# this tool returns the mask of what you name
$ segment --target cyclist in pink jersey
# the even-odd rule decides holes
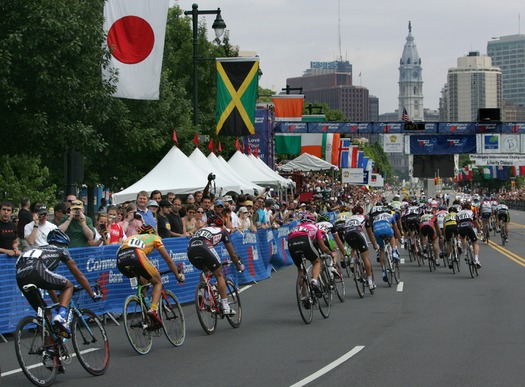
[[[298,282],[302,277],[303,273],[301,267],[303,254],[312,264],[312,276],[311,285],[314,291],[319,295],[320,291],[318,284],[318,279],[321,267],[320,254],[319,249],[326,254],[331,254],[330,249],[325,245],[322,232],[315,223],[317,218],[311,214],[305,214],[301,219],[299,224],[292,230],[288,236],[288,246],[290,254],[298,270]]]

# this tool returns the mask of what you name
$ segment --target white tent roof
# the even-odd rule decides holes
[[[328,162],[313,155],[306,153],[301,154],[301,155],[280,167],[279,170],[288,172],[293,171],[310,171],[327,170],[332,169],[338,170],[338,167]]]
[[[258,168],[255,164],[253,164],[247,156],[243,154],[239,151],[236,151],[234,155],[228,160],[228,164],[241,176],[247,180],[251,181],[257,184],[264,186],[269,186],[278,187],[282,185],[282,183],[276,177],[272,177],[264,173],[262,169]]]
[[[156,166],[147,174],[143,178],[124,190],[112,195],[113,203],[120,203],[130,200],[135,200],[137,193],[143,190],[149,192],[156,189],[160,190],[164,194],[171,191],[177,194],[184,194],[191,193],[197,190],[202,190],[207,182],[207,173],[197,166],[177,147],[173,146],[172,148]]]
[[[231,191],[238,193],[245,192],[249,192],[253,190],[253,184],[249,183],[245,184],[239,180],[230,176],[219,168],[220,164],[211,162],[202,152],[199,148],[196,148],[189,157],[196,165],[200,167],[208,174],[211,172],[215,174],[216,178],[215,183],[217,187],[222,187],[224,193]]]
[[[293,183],[290,179],[288,179],[284,178],[272,169],[262,160],[258,157],[256,157],[252,154],[251,154],[247,156],[254,165],[258,168],[262,169],[263,172],[269,176],[276,178],[281,184],[284,187],[288,187],[294,184]]]
[[[245,179],[236,172],[228,163],[222,156],[217,156],[213,153],[210,153],[207,158],[213,166],[217,168],[220,172],[225,174],[233,180],[239,182],[239,183],[244,191],[244,193],[253,194],[253,189],[263,192],[264,188],[250,181]]]

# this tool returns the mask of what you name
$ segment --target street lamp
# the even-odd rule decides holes
[[[226,27],[225,23],[221,16],[221,11],[219,7],[217,10],[198,10],[198,5],[194,3],[191,11],[185,11],[184,15],[192,15],[193,38],[193,61],[194,93],[194,113],[193,120],[194,126],[198,126],[198,49],[197,51],[198,43],[198,15],[208,15],[212,14],[217,15],[212,26],[215,32],[216,37],[218,38],[222,36]]]

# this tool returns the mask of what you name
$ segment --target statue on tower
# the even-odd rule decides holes
[[[409,21],[408,26],[409,33],[411,33],[411,21]]]

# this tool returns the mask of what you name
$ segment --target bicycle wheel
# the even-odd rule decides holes
[[[146,315],[146,311],[142,307],[140,300],[136,295],[129,295],[125,301],[122,318],[123,317],[124,326],[126,335],[131,345],[135,351],[142,355],[148,354],[152,346],[152,333],[148,326]]]
[[[322,295],[318,300],[319,309],[321,314],[325,319],[329,317],[331,309],[332,301],[332,293],[330,287],[330,277],[328,273],[327,267],[323,265],[319,278],[318,282],[321,289]]]
[[[430,272],[431,272],[436,269],[435,264],[435,259],[434,254],[433,247],[431,243],[427,243],[427,244],[428,264]]]
[[[505,246],[506,240],[506,236],[505,225],[502,225],[500,235],[501,233],[501,245],[504,246]]]
[[[185,339],[186,330],[185,319],[183,311],[179,301],[173,292],[165,289],[164,294],[161,298],[161,302],[162,306],[161,311],[161,318],[163,322],[163,329],[169,342],[173,345],[177,347],[182,345]]]
[[[409,261],[412,262],[415,260],[416,260],[414,247],[413,244],[413,240],[410,238],[409,238],[407,246],[408,250]]]
[[[51,346],[45,347],[44,340],[49,340],[47,331],[44,339],[42,320],[33,316],[26,316],[20,320],[15,331],[15,350],[19,364],[27,378],[34,384],[40,386],[48,386],[52,384],[56,378],[59,361],[57,351],[53,351]]]
[[[206,283],[201,281],[196,288],[195,305],[197,313],[198,318],[201,325],[205,332],[209,335],[215,332],[217,322],[217,315],[216,311],[217,305],[216,306],[217,301],[212,294],[209,294]]]
[[[342,271],[337,265],[333,267],[335,267],[337,271],[337,274],[333,273],[334,277],[332,281],[334,288],[334,290],[336,294],[340,301],[340,302],[344,302],[345,300],[344,298],[346,294],[346,289]],[[354,272],[356,269],[354,264],[354,266]]]
[[[109,344],[106,332],[100,320],[94,312],[88,309],[80,309],[81,316],[75,315],[72,321],[71,331],[72,337],[72,341],[75,352],[80,363],[88,373],[97,376],[101,375],[105,373],[109,364],[110,353],[109,348]]]
[[[347,274],[347,275],[349,279],[353,274],[351,270],[351,260],[353,260],[349,257],[345,256],[344,258],[345,264],[345,270]]]
[[[390,250],[387,248],[385,248],[384,255],[384,269],[386,272],[386,277],[388,286],[390,287],[392,286],[393,278],[392,259]]]
[[[354,265],[354,280],[358,294],[360,298],[363,298],[365,294],[366,278],[366,274],[364,269],[364,265],[359,254]]]
[[[310,324],[313,318],[313,301],[311,298],[311,292],[309,284],[309,280],[306,272],[296,283],[296,294],[297,304],[302,318],[305,324]]]
[[[473,279],[475,276],[475,267],[474,260],[471,249],[470,244],[467,247],[467,257],[469,269],[470,274]]]
[[[231,279],[227,278],[226,281],[227,292],[228,302],[231,310],[235,311],[235,315],[227,315],[226,317],[228,321],[233,328],[237,328],[240,326],[242,319],[242,310],[240,298],[237,288]]]

